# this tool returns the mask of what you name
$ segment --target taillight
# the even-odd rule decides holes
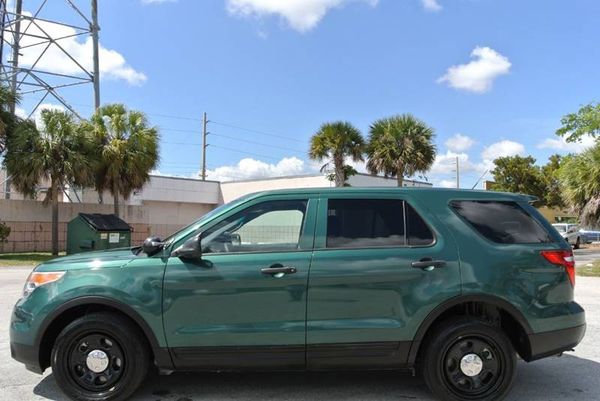
[[[570,250],[550,250],[546,251],[542,251],[541,254],[545,259],[551,263],[556,265],[560,265],[564,267],[567,274],[572,285],[575,286],[575,262],[573,252]]]

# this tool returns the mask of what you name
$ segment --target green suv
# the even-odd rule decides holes
[[[436,397],[442,400],[496,400],[506,396],[514,379],[517,355],[528,362],[570,350],[580,342],[586,329],[584,311],[574,300],[575,271],[572,251],[561,235],[529,204],[530,198],[513,194],[438,189],[348,188],[271,191],[249,195],[216,209],[165,240],[149,237],[142,247],[72,255],[41,264],[30,275],[12,315],[10,330],[12,356],[38,374],[51,366],[56,380],[66,394],[76,400],[124,400],[135,392],[153,364],[164,374],[174,371],[307,370],[348,369],[405,369],[420,374]]]

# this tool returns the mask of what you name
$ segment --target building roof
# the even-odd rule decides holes
[[[94,228],[99,231],[130,231],[131,227],[124,221],[115,215],[113,214],[101,214],[95,213],[91,214],[85,213],[79,213],[79,216],[85,220],[89,224]]]
[[[319,173],[313,173],[311,174],[303,174],[282,176],[262,177],[228,181],[221,181],[221,184],[229,184],[246,182],[265,181],[279,180],[294,179],[309,178],[314,177],[325,177],[325,174]],[[357,173],[352,176],[362,176],[372,178],[396,181],[396,178],[389,177],[385,177],[380,175],[375,175],[363,173]],[[417,183],[422,184],[428,185],[432,185],[430,182],[418,180],[410,179],[404,179],[405,182]]]
[[[436,187],[322,187],[320,188],[317,187],[313,188],[302,188],[280,189],[269,190],[256,192],[247,196],[275,194],[328,194],[344,192],[345,193],[365,193],[369,194],[380,193],[421,193],[426,192],[439,194],[449,198],[454,198],[458,199],[465,198],[482,198],[493,199],[520,198],[527,201],[533,200],[533,196],[504,192],[500,192],[481,190],[463,189]]]

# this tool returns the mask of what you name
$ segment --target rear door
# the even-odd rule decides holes
[[[402,367],[406,362],[410,346],[419,325],[433,308],[447,299],[459,295],[461,288],[459,265],[456,245],[447,230],[429,214],[426,209],[407,196],[384,194],[377,196],[366,194],[336,194],[322,197],[319,205],[314,252],[309,280],[307,318],[307,365],[312,369],[339,367]]]

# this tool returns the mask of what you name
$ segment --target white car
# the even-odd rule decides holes
[[[581,242],[582,242],[580,232],[580,227],[576,224],[560,223],[552,224],[555,228],[560,234],[569,244],[573,245],[574,249],[579,249]]]

